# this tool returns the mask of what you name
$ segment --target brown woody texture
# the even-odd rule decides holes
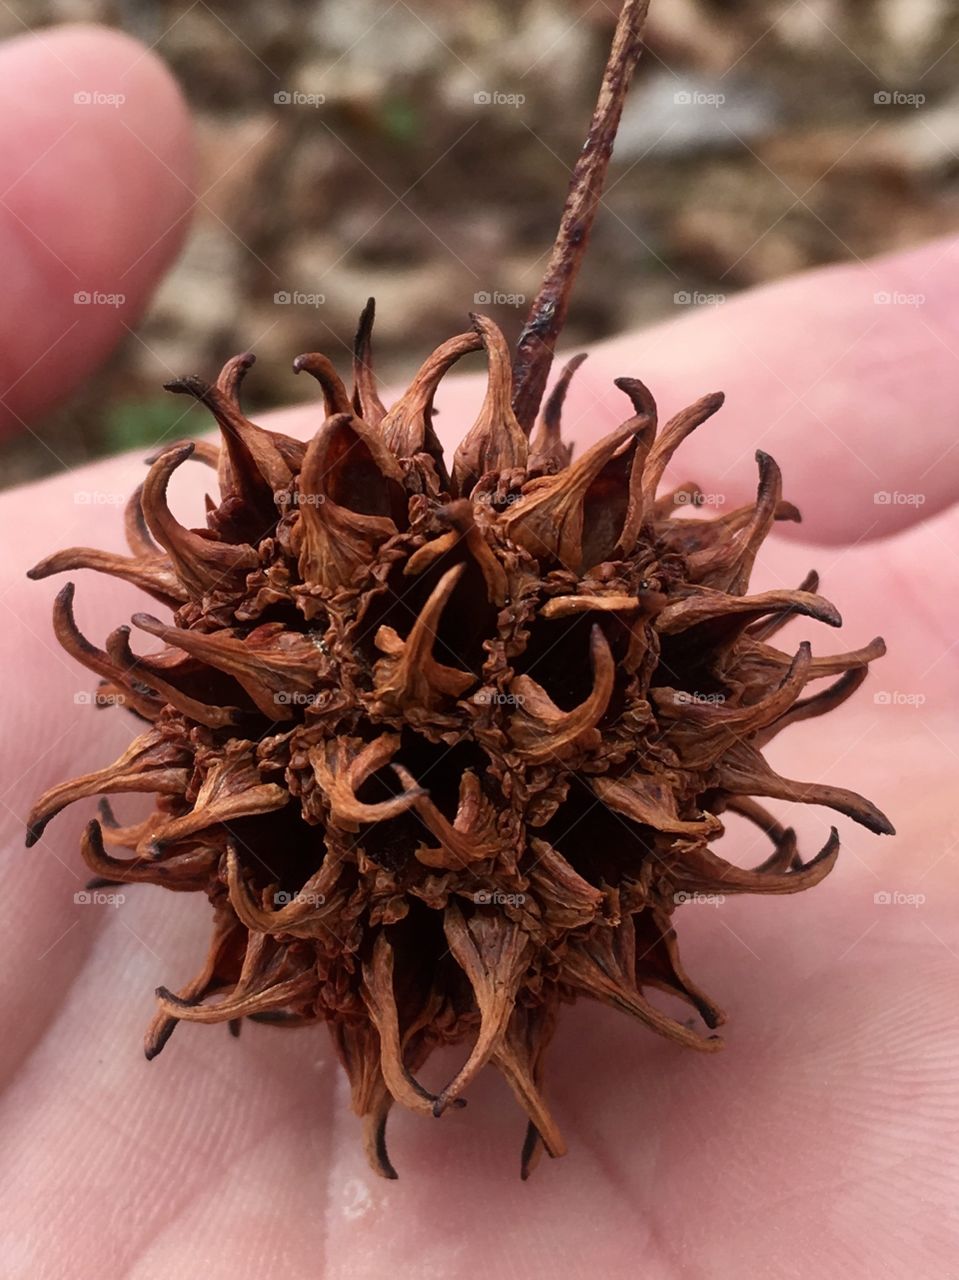
[[[708,1053],[720,1048],[721,1011],[683,970],[672,925],[673,910],[691,894],[792,893],[820,882],[839,855],[837,831],[811,861],[755,796],[826,805],[879,833],[893,830],[876,806],[844,788],[778,777],[760,751],[780,729],[836,708],[858,688],[884,643],[826,657],[780,651],[769,642],[795,614],[840,626],[813,573],[797,589],[748,594],[753,563],[775,520],[797,520],[772,457],[760,452],[756,503],[713,519],[698,518],[695,485],[660,493],[662,475],[679,444],[722,406],[722,394],[708,394],[661,426],[652,394],[638,379],[617,379],[632,409],[621,426],[574,458],[560,431],[563,399],[581,356],[568,363],[536,415],[556,332],[550,320],[569,288],[598,198],[597,171],[575,174],[569,202],[581,209],[568,252],[574,256],[534,306],[515,365],[502,333],[484,316],[435,350],[389,410],[380,401],[371,365],[372,300],[360,317],[350,391],[322,354],[300,355],[293,366],[319,381],[326,418],[309,444],[258,427],[243,414],[238,394],[253,355],[231,359],[213,385],[188,377],[168,385],[203,402],[218,422],[221,442],[177,445],[157,456],[125,512],[129,557],[76,546],[46,558],[31,577],[90,567],[138,585],[172,620],[136,613],[131,622],[164,646],[140,657],[122,625],[98,649],[75,626],[72,584],[57,596],[53,623],[62,646],[100,678],[101,699],[128,707],[145,728],[115,764],[48,790],[29,815],[30,843],[69,802],[131,791],[155,795],[154,812],[134,826],[119,826],[106,799],[83,837],[82,854],[100,884],[143,882],[208,895],[213,919],[209,952],[195,978],[176,994],[161,987],[145,1053],[158,1055],[179,1021],[327,1026],[349,1078],[372,1168],[392,1178],[384,1131],[394,1101],[430,1117],[457,1105],[487,1063],[502,1072],[528,1118],[521,1173],[566,1149],[543,1095],[544,1058],[562,1003],[586,995],[614,1006],[682,1045]],[[448,461],[431,425],[437,384],[464,354],[485,351],[489,382],[481,412]],[[208,498],[205,528],[183,528],[166,505],[170,477],[187,462],[213,468],[218,498]],[[727,810],[744,816],[769,835],[771,854],[746,870],[711,852]],[[467,1044],[465,1065],[435,1094],[417,1077],[435,1047]],[[706,1034],[656,1007],[649,992],[664,991],[692,1005]],[[615,93],[597,110],[616,114],[629,76],[618,74]],[[611,66],[639,54],[620,31]],[[612,138],[594,122],[603,172]],[[626,5],[624,21],[635,22],[645,5]]]

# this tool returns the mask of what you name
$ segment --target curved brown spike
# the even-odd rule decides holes
[[[480,1030],[467,1062],[441,1092],[433,1105],[433,1115],[440,1116],[457,1099],[496,1052],[503,1050],[507,1027],[514,1008],[518,987],[530,960],[532,946],[529,937],[521,926],[499,913],[476,912],[467,922],[455,900],[451,898],[444,913],[444,930],[451,953],[469,980],[480,1016]]]
[[[378,1038],[375,1029],[368,1021],[351,1020],[347,1021],[331,1021],[327,1024],[337,1055],[347,1074],[351,1095],[351,1107],[355,1114],[362,1116],[374,1105],[376,1098],[385,1088],[379,1067]]]
[[[188,601],[189,597],[165,557],[156,554],[149,558],[132,558],[92,548],[72,547],[46,557],[28,571],[26,576],[32,580],[39,580],[58,573],[88,568],[131,583],[143,590],[165,605],[175,608]]]
[[[687,557],[689,576],[694,582],[704,582],[711,587],[725,591],[733,595],[740,595],[747,589],[757,553],[772,527],[782,504],[782,476],[779,467],[769,455],[758,449],[756,456],[760,476],[756,502],[745,525],[719,544],[693,553]],[[786,515],[798,514],[794,508],[788,508]]]
[[[148,843],[150,855],[158,857],[165,846],[213,827],[284,808],[290,801],[289,791],[277,784],[261,783],[251,756],[247,769],[237,770],[228,756],[218,761],[205,778],[191,810],[179,817],[168,818],[155,825]]]
[[[485,398],[476,421],[458,445],[454,454],[452,476],[454,491],[462,497],[466,497],[485,474],[526,468],[529,447],[525,433],[514,415],[511,403],[512,373],[509,349],[501,330],[487,317],[471,313],[472,323],[487,353],[488,379]]]
[[[724,580],[720,571],[728,572],[729,566],[734,564],[741,550],[742,534],[754,524],[756,516],[756,504],[750,504],[732,510],[722,516],[711,518],[691,518],[669,521],[659,530],[671,549],[680,551],[688,560],[694,555],[698,557],[698,580],[710,586],[722,586]],[[777,522],[789,521],[801,524],[801,516],[794,504],[781,500],[775,506],[773,520]]]
[[[214,387],[194,376],[175,379],[164,385],[171,392],[191,395],[205,405],[214,416],[221,431],[225,448],[219,451],[218,472],[222,497],[239,496],[264,520],[275,520],[275,493],[288,487],[300,466],[305,449],[301,441],[260,428],[246,417],[240,409],[237,397],[239,385],[255,357],[247,353],[228,362]]]
[[[181,440],[165,444],[143,460],[148,465],[152,465],[167,452],[174,452],[192,446],[192,459],[215,470],[220,466],[221,448],[211,440],[203,439],[195,440]],[[142,484],[139,489],[142,493]]]
[[[540,617],[550,619],[572,616],[592,611],[601,612],[634,612],[642,606],[642,601],[636,596],[615,594],[617,595],[582,595],[553,597],[546,602],[538,613]]]
[[[858,667],[848,671],[827,688],[807,698],[795,703],[776,720],[755,737],[754,744],[761,749],[777,734],[789,726],[824,714],[841,705],[862,685],[868,674],[868,667]]]
[[[566,319],[572,287],[584,253],[598,206],[625,97],[642,48],[641,35],[650,0],[623,0],[589,132],[574,167],[560,223],[542,283],[530,309],[516,349],[514,410],[527,433],[537,414],[548,377],[555,345]]]
[[[702,768],[714,758],[718,739],[751,736],[779,720],[795,703],[809,679],[812,660],[811,647],[808,642],[802,642],[786,674],[779,684],[759,699],[744,706],[728,706],[724,703],[697,699],[686,692],[664,687],[651,687],[648,693],[661,721],[671,722],[667,734],[672,745],[681,740],[684,748],[680,753],[685,768]]]
[[[797,836],[793,828],[784,826],[767,810],[751,797],[736,796],[724,799],[724,809],[736,813],[755,824],[768,835],[774,846],[774,852],[763,862],[752,868],[753,872],[782,872],[800,867],[802,862],[798,854]]]
[[[342,380],[337,373],[331,361],[321,353],[305,353],[296,357],[293,362],[293,373],[307,372],[319,382],[323,392],[327,418],[340,414],[348,414],[352,416],[353,408],[350,397]]]
[[[600,800],[610,809],[625,816],[638,823],[668,834],[692,836],[698,838],[713,838],[722,832],[722,825],[712,813],[705,812],[699,817],[691,819],[680,819],[677,812],[675,793],[665,781],[639,770],[619,779],[604,774],[589,778],[589,785]]]
[[[705,1038],[659,1010],[644,997],[636,985],[635,974],[635,942],[632,955],[622,955],[616,951],[617,943],[621,952],[629,929],[616,931],[607,926],[597,926],[593,933],[575,944],[569,945],[564,952],[560,979],[573,988],[636,1017],[657,1033],[701,1052],[715,1052],[723,1047],[723,1039],[714,1035]]]
[[[578,353],[567,362],[544,404],[538,423],[531,435],[528,468],[530,474],[540,473],[551,474],[568,466],[572,456],[573,444],[563,442],[561,427],[561,413],[572,377],[587,357],[587,353]]]
[[[396,1180],[398,1175],[390,1159],[386,1139],[386,1128],[388,1119],[394,1100],[392,1094],[384,1087],[363,1118],[363,1147],[369,1164],[374,1173],[387,1179]]]
[[[73,611],[75,588],[73,582],[68,582],[60,591],[54,601],[53,616],[53,627],[56,637],[62,648],[84,666],[121,689],[124,701],[133,709],[148,719],[155,719],[162,708],[160,701],[127,679],[127,673],[111,656],[88,641],[78,628]]]
[[[102,797],[98,802],[98,811],[100,814],[100,823],[102,827],[114,830],[120,829],[120,824],[113,811],[109,801],[106,797]]]
[[[537,682],[527,675],[515,676],[510,683],[510,693],[515,697],[516,709],[510,717],[508,733],[511,751],[528,763],[560,758],[581,743],[588,734],[597,737],[595,728],[607,710],[615,682],[616,667],[610,647],[600,626],[594,623],[591,631],[590,647],[593,675],[593,688],[589,696],[578,706],[567,712],[561,711]]]
[[[536,1137],[536,1146],[542,1145],[552,1158],[563,1157],[568,1149],[542,1096],[543,1060],[556,1023],[556,1008],[542,1005],[534,1009],[518,1006],[514,1009],[499,1048],[491,1055],[491,1061],[504,1077],[529,1118],[529,1125]],[[529,1133],[521,1162],[521,1177],[526,1181],[535,1163],[534,1149],[527,1150]]]
[[[356,794],[367,779],[391,761],[401,742],[397,734],[384,733],[372,742],[359,746],[344,739],[329,739],[310,748],[309,759],[318,783],[329,803],[332,815],[338,824],[349,830],[357,830],[360,825],[386,820],[407,812],[424,793],[419,787],[377,803],[360,802]]]
[[[169,554],[181,582],[193,599],[200,600],[208,593],[215,590],[235,590],[241,587],[246,575],[259,565],[256,549],[246,544],[236,545],[219,541],[212,535],[186,529],[177,522],[168,508],[166,498],[169,481],[173,473],[195,450],[190,444],[182,449],[168,452],[160,456],[151,468],[144,485],[143,507],[148,526],[156,539]]]
[[[217,390],[239,408],[239,391],[249,369],[255,364],[256,358],[252,352],[245,352],[228,359],[221,369],[216,382]]]
[[[643,523],[649,519],[649,512],[644,503],[642,491],[644,471],[647,458],[655,440],[656,423],[655,418],[640,414],[623,425],[635,428],[635,443],[629,468],[625,510],[620,531],[612,553],[621,558],[629,558],[635,549]],[[600,523],[609,517],[601,505],[598,517]],[[651,410],[655,416],[655,403]]]
[[[813,657],[809,674],[810,680],[833,675],[840,675],[854,668],[866,667],[886,653],[886,647],[881,637],[876,637],[867,645],[859,649],[838,654]],[[791,661],[790,656],[770,646],[751,642],[747,646],[741,643],[737,656],[737,662],[731,673],[738,678],[742,669],[757,665],[764,671],[771,668],[787,668]],[[803,612],[795,609],[794,614]]]
[[[265,907],[243,875],[235,841],[227,840],[227,886],[230,904],[238,919],[252,932],[272,935],[287,934],[298,937],[328,936],[330,931],[324,923],[325,919],[336,916],[343,907],[342,893],[327,894],[326,890],[333,888],[338,873],[336,869],[324,866],[309,879],[292,899],[278,908]]]
[[[195,657],[209,666],[233,676],[248,694],[262,713],[273,720],[287,720],[293,717],[291,706],[294,692],[308,695],[314,691],[319,674],[328,666],[328,660],[306,635],[286,631],[278,624],[267,624],[242,639],[226,631],[204,632],[167,625],[149,614],[137,613],[131,619],[136,627]]]
[[[162,553],[150,536],[142,510],[143,483],[136,487],[127,502],[124,511],[124,525],[127,544],[135,557],[144,558],[159,557]]]
[[[654,436],[658,423],[658,409],[656,401],[651,391],[641,380],[631,377],[619,377],[614,380],[614,385],[628,396],[633,406],[635,416],[645,418],[651,424]]]
[[[467,551],[477,563],[485,579],[488,600],[500,608],[506,603],[509,587],[508,578],[504,568],[494,554],[475,521],[472,503],[467,499],[457,499],[438,509],[437,518],[452,526],[449,532],[426,543],[410,556],[404,567],[404,575],[414,576],[441,560],[463,541]]]
[[[852,791],[819,783],[806,783],[784,778],[774,772],[756,749],[744,742],[739,742],[728,750],[716,769],[716,787],[733,795],[758,795],[803,803],[824,805],[844,814],[877,834],[895,834],[894,828],[887,817],[871,802]]]
[[[282,979],[262,988],[228,996],[215,1004],[209,1005],[180,997],[161,986],[156,989],[160,1011],[181,1020],[209,1024],[223,1022],[282,1007],[307,996],[317,983],[316,975],[311,969],[286,979]]]
[[[758,641],[764,641],[770,638],[789,622],[796,615],[790,608],[761,620],[747,627],[746,634]],[[814,570],[810,570],[800,584],[798,590],[802,592],[818,593],[820,582],[819,574]]]
[[[395,763],[392,767],[408,795],[417,795],[413,807],[429,831],[440,841],[441,847],[435,850],[421,845],[414,850],[415,857],[427,866],[445,869],[469,867],[473,863],[494,856],[503,845],[497,831],[495,810],[485,798],[477,775],[470,769],[461,776],[457,814],[453,823],[449,822],[405,767]]]
[[[386,415],[386,409],[379,397],[372,365],[372,332],[375,314],[375,300],[371,297],[361,313],[353,345],[353,391],[351,403],[354,412],[372,427],[379,427]]]
[[[109,655],[122,670],[138,680],[166,702],[198,723],[213,728],[219,728],[237,724],[242,717],[242,711],[234,706],[221,706],[204,703],[191,697],[161,677],[154,668],[144,665],[129,646],[129,627],[121,626],[113,632],[106,642]]]
[[[212,848],[204,854],[190,853],[182,858],[172,859],[161,867],[149,859],[139,856],[129,859],[116,858],[107,852],[99,822],[93,820],[87,825],[81,840],[81,854],[88,868],[96,875],[115,883],[164,883],[165,887],[186,892],[200,891],[206,887],[219,859],[219,852]]]
[[[634,968],[637,989],[641,991],[648,986],[664,991],[681,999],[697,1011],[707,1027],[712,1031],[726,1022],[726,1014],[708,995],[691,980],[682,963],[675,930],[670,923],[670,912],[649,906],[628,917],[621,927],[627,935],[632,932],[633,938],[620,947],[622,953],[635,955]]]
[[[395,508],[393,486],[400,487],[403,473],[378,435],[350,413],[330,416],[308,446],[299,479],[298,520],[293,530],[293,541],[304,583],[332,590],[349,585],[358,571],[367,569],[381,543],[398,532],[396,522],[385,512]],[[346,502],[357,501],[360,493],[367,510],[353,510]]]
[[[535,900],[549,919],[564,929],[574,929],[593,922],[601,912],[605,901],[603,892],[584,880],[557,850],[542,839],[530,837],[529,848],[535,859],[526,873],[535,892]]]
[[[442,449],[432,425],[433,402],[440,380],[463,355],[482,349],[482,339],[477,331],[456,335],[437,347],[420,368],[404,395],[390,409],[380,424],[382,436],[388,447],[397,458],[410,458],[421,452],[427,452],[433,459],[444,487],[449,484]]]
[[[725,397],[721,391],[705,395],[669,420],[655,441],[647,457],[642,486],[643,509],[651,510],[655,501],[657,489],[670,459],[684,439],[713,415],[723,405]]]
[[[151,822],[149,818],[127,827],[122,827],[116,818],[106,797],[101,797],[96,804],[100,816],[101,836],[104,843],[116,847],[135,850],[148,830]]]
[[[524,486],[523,496],[506,511],[498,516],[498,523],[509,539],[542,561],[556,559],[569,570],[577,573],[583,566],[586,529],[585,508],[591,488],[612,460],[621,458],[638,444],[638,438],[649,428],[645,420],[633,419],[595,444],[560,473],[532,480]],[[611,541],[615,542],[616,534],[614,530]]]
[[[466,567],[461,563],[448,570],[440,579],[420,611],[406,639],[402,639],[392,627],[383,624],[375,634],[375,645],[385,656],[377,660],[373,669],[373,691],[377,702],[388,708],[403,710],[413,706],[432,710],[445,698],[458,697],[478,680],[474,673],[440,664],[433,655],[442,613]]]
[[[152,729],[134,740],[123,754],[112,765],[50,788],[36,802],[28,818],[27,847],[36,844],[49,820],[76,800],[107,793],[153,793],[169,795],[184,795],[190,777],[189,758],[184,750],[173,745],[158,730]]]
[[[787,894],[812,888],[828,875],[837,860],[840,847],[838,833],[833,826],[827,845],[808,863],[800,865],[795,870],[777,871],[742,868],[729,863],[710,851],[704,843],[684,844],[670,864],[669,875],[678,886],[690,892],[727,894],[748,893]]]
[[[363,981],[362,994],[371,1018],[379,1035],[380,1045],[380,1066],[385,1083],[393,1098],[414,1112],[427,1115],[433,1114],[436,1097],[416,1081],[404,1063],[399,1018],[393,983],[394,952],[384,932],[380,931],[374,944],[371,963],[362,965]]]
[[[812,617],[835,627],[842,626],[842,619],[835,607],[823,597],[799,591],[777,590],[760,593],[753,596],[734,596],[707,588],[699,588],[697,592],[667,606],[655,616],[654,627],[662,634],[671,635],[678,634],[701,623],[722,619],[738,618],[744,628],[751,620],[788,608],[794,613]]]
[[[227,911],[217,910],[214,915],[214,930],[202,970],[177,994],[177,998],[191,1004],[202,998],[213,988],[221,974],[221,970],[227,965],[233,942],[238,937],[240,930]],[[151,1061],[160,1053],[172,1034],[178,1022],[177,1018],[161,1011],[153,1019],[144,1037],[144,1051],[147,1061]]]

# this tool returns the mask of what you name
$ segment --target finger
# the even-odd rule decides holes
[[[575,379],[570,394],[570,420],[585,438],[593,433],[591,400],[598,395],[613,415],[622,414],[622,400],[612,398],[607,385],[613,376],[636,375],[649,385],[666,417],[709,390],[726,392],[726,406],[685,445],[672,474],[697,481],[734,504],[748,499],[755,485],[754,450],[771,452],[783,470],[787,496],[801,508],[805,523],[801,536],[837,543],[881,536],[935,513],[959,497],[959,450],[956,446],[955,405],[959,390],[959,345],[954,338],[959,306],[959,240],[947,240],[863,263],[817,270],[747,293],[733,300],[600,346]]]
[[[155,283],[180,244],[191,202],[192,139],[188,116],[178,88],[164,65],[138,42],[115,31],[77,25],[13,39],[0,48],[0,255],[5,267],[5,294],[0,323],[0,433],[32,428],[35,418],[89,374],[105,357],[139,315]]]

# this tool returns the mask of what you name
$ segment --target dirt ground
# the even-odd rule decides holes
[[[248,398],[257,410],[312,393],[288,372],[293,354],[314,348],[344,360],[360,306],[371,293],[377,297],[377,354],[384,379],[403,377],[438,342],[462,328],[466,311],[480,306],[516,335],[550,244],[573,160],[584,134],[615,16],[615,0],[468,0],[315,0],[158,2],[149,0],[23,0],[0,8],[0,37],[59,21],[94,20],[121,27],[152,45],[173,69],[195,110],[201,145],[200,200],[187,246],[139,328],[82,393],[36,428],[69,464],[161,437],[182,407],[159,389],[170,370],[212,374],[226,356],[252,347],[260,358]],[[816,264],[867,256],[959,228],[959,8],[944,0],[657,0],[648,32],[648,45],[623,122],[607,195],[567,330],[567,342],[582,343]],[[28,437],[0,448],[5,483],[43,474],[51,454]]]

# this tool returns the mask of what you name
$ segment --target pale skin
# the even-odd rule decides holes
[[[788,649],[809,634],[818,653],[853,648],[882,633],[890,650],[853,700],[827,719],[790,728],[767,752],[781,774],[853,787],[881,804],[900,834],[880,839],[837,817],[843,848],[836,871],[817,889],[787,899],[745,898],[682,907],[675,917],[688,970],[729,1012],[724,1053],[700,1057],[597,1005],[566,1009],[550,1058],[546,1091],[571,1153],[518,1182],[523,1120],[504,1084],[489,1073],[469,1094],[470,1106],[437,1122],[395,1114],[389,1132],[399,1182],[379,1181],[365,1166],[345,1086],[323,1030],[288,1032],[248,1025],[236,1042],[221,1028],[181,1026],[157,1062],[145,1063],[140,1046],[156,985],[181,986],[201,963],[209,919],[204,901],[133,886],[121,906],[75,904],[85,878],[77,842],[92,805],[56,818],[35,850],[23,850],[22,820],[34,796],[52,783],[110,762],[131,737],[127,718],[73,701],[96,682],[55,649],[48,616],[58,582],[28,583],[23,572],[52,549],[75,542],[121,550],[120,501],[143,474],[140,457],[115,458],[1,497],[4,711],[0,758],[6,887],[3,897],[1,1250],[5,1277],[241,1277],[519,1276],[784,1277],[954,1276],[959,1192],[959,822],[955,816],[959,523],[955,404],[959,398],[959,247],[941,241],[895,257],[816,272],[597,348],[574,382],[566,420],[579,444],[616,425],[629,410],[612,377],[641,375],[667,415],[706,391],[726,389],[727,405],[680,454],[673,480],[697,479],[718,510],[749,497],[757,443],[777,459],[805,522],[764,548],[754,587],[794,586],[812,566],[846,621],[841,634],[795,624],[778,639]],[[160,63],[125,38],[76,30],[13,42],[0,52],[3,143],[5,270],[0,349],[9,429],[20,429],[83,380],[135,316],[178,245],[172,225],[190,206],[190,131],[184,108]],[[133,591],[85,572],[77,576],[77,620],[96,643],[140,605]],[[121,71],[140,141],[112,162],[126,135],[116,116],[73,111],[73,89],[115,81]],[[440,422],[448,442],[469,425],[478,383],[469,376],[442,389]],[[812,856],[834,820],[823,810],[774,804]],[[127,307],[74,321],[74,288],[121,286]],[[732,822],[717,851],[748,866],[769,852],[754,830]],[[189,466],[176,483],[195,524],[207,471]],[[317,409],[277,415],[284,429],[308,435],[320,421]],[[456,1069],[453,1055],[425,1069],[426,1083],[441,1084]],[[921,305],[875,303],[882,292],[925,295]],[[73,125],[51,164],[26,165]],[[15,85],[50,86],[24,104]],[[875,492],[923,496],[878,503]]]

